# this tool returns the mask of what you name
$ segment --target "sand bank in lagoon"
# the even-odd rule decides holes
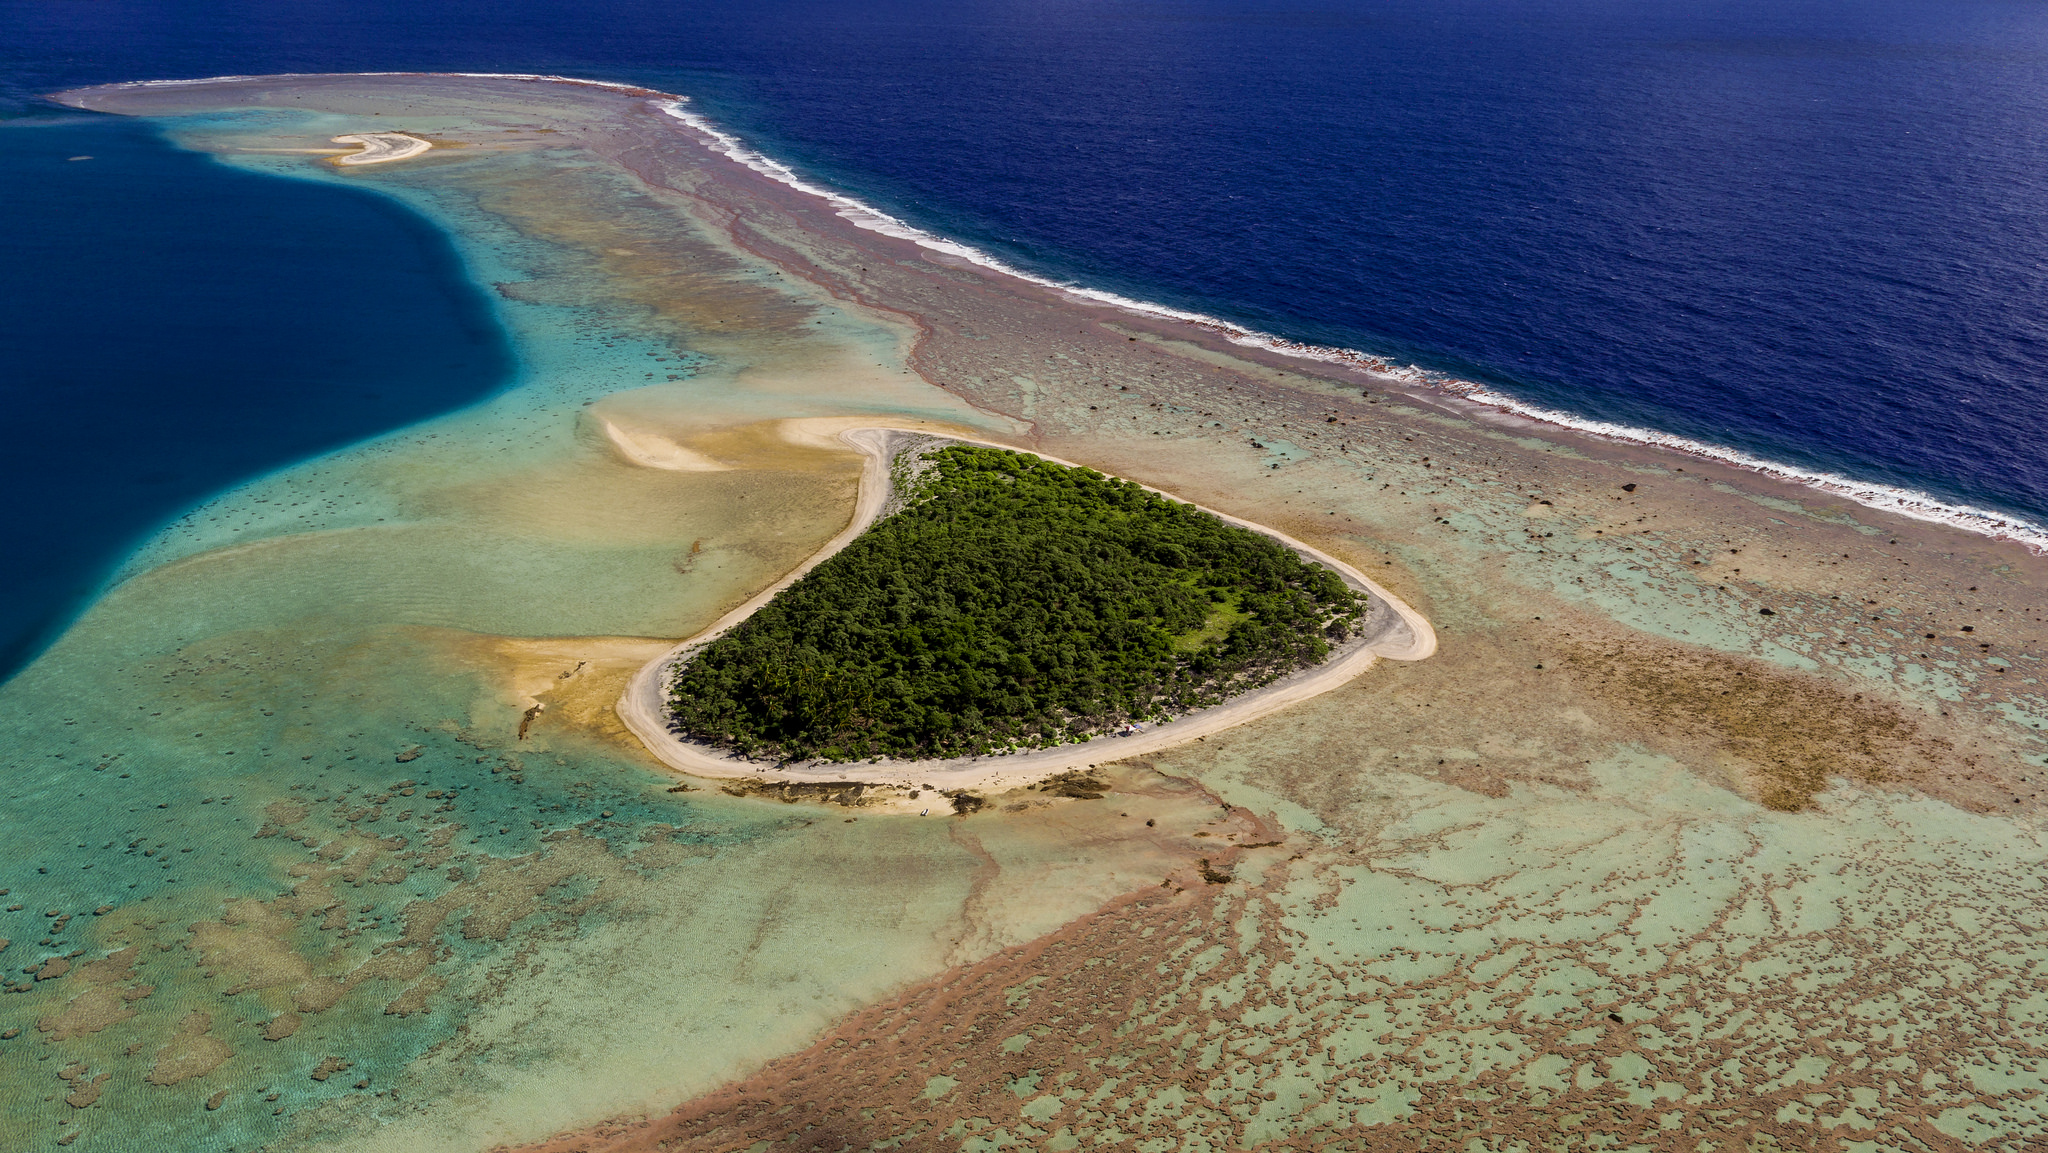
[[[336,157],[334,163],[343,166],[356,166],[389,163],[409,159],[429,151],[433,146],[431,142],[405,133],[389,132],[340,134],[332,138],[332,143],[359,146],[359,150]]]

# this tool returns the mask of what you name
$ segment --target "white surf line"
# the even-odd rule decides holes
[[[332,143],[362,146],[360,151],[337,157],[334,162],[339,165],[352,166],[386,163],[404,160],[425,153],[433,147],[429,141],[408,134],[395,132],[373,132],[334,136]]]
[[[347,73],[306,73],[232,74],[198,78],[145,80],[86,85],[81,89],[169,88],[224,84],[359,77],[403,77],[493,79],[551,83],[598,88],[632,95],[676,99],[688,99],[630,83],[595,80],[550,74],[459,72],[367,71]]]
[[[842,218],[860,228],[907,241],[991,271],[1061,292],[1071,299],[1198,327],[1241,346],[1259,348],[1297,359],[1340,366],[1440,392],[1524,419],[1616,442],[1661,448],[1811,488],[1878,510],[2020,544],[2037,554],[2048,554],[2048,527],[2005,513],[1942,500],[1930,494],[1763,459],[1743,451],[1655,430],[1595,420],[1525,402],[1487,386],[1414,365],[1401,366],[1362,350],[1312,344],[1254,330],[1214,316],[1032,274],[977,248],[927,231],[844,194],[809,181],[787,165],[757,151],[698,112],[683,108],[689,97],[666,96],[655,107],[710,139],[707,148],[778,183],[824,200]]]
[[[1336,688],[1370,667],[1377,659],[1422,660],[1436,652],[1437,638],[1428,620],[1356,568],[1277,530],[1196,505],[1223,521],[1262,534],[1330,568],[1355,589],[1368,593],[1395,616],[1384,637],[1350,647],[1331,660],[1211,707],[1125,735],[1102,735],[1085,742],[1013,754],[926,760],[804,764],[780,768],[746,760],[679,737],[668,729],[667,685],[682,657],[735,627],[787,587],[844,548],[876,521],[892,493],[890,434],[902,432],[937,436],[952,441],[1026,453],[1070,468],[1084,466],[1009,445],[911,426],[864,426],[839,430],[837,440],[865,455],[854,514],[848,526],[794,570],[699,633],[640,668],[615,707],[619,717],[651,753],[669,767],[697,777],[778,781],[852,781],[920,788],[1013,788],[1070,769],[1161,751],[1234,728]],[[817,426],[843,422],[786,421],[789,439],[814,437]],[[1141,484],[1146,490],[1179,501],[1169,493]]]
[[[702,114],[683,107],[691,98],[638,85],[549,74],[457,72],[366,72],[224,76],[193,79],[131,81],[90,87],[107,89],[175,87],[344,76],[495,79],[589,87],[647,99],[655,108],[705,137],[702,146],[783,185],[824,200],[843,218],[861,228],[908,241],[999,274],[1055,290],[1076,301],[1197,326],[1241,346],[1254,347],[1298,359],[1341,366],[1437,393],[1525,420],[1620,443],[1659,448],[1820,491],[1877,510],[2019,544],[2038,555],[2048,554],[2048,527],[2015,515],[1939,499],[1931,494],[1764,459],[1736,449],[1649,429],[1590,419],[1528,403],[1481,384],[1411,364],[1402,366],[1363,350],[1309,344],[1250,329],[1224,319],[1028,273],[972,246],[918,228],[856,199],[804,179],[794,169],[747,146],[739,136],[723,131]]]

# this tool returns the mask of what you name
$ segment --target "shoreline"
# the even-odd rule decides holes
[[[331,138],[332,143],[358,145],[362,150],[334,157],[333,163],[339,166],[359,166],[388,163],[405,160],[425,153],[433,147],[431,142],[406,133],[396,132],[368,132],[339,135]]]
[[[753,149],[700,114],[684,108],[690,97],[670,95],[661,111],[710,138],[709,148],[769,179],[828,202],[853,226],[902,240],[990,271],[1059,292],[1076,301],[1202,328],[1233,343],[1323,365],[1340,367],[1436,394],[1432,399],[1458,401],[1512,417],[1615,443],[1660,449],[1747,471],[1847,499],[1870,508],[2020,544],[2037,555],[2048,555],[2048,527],[2013,515],[1944,500],[1931,494],[1770,460],[1736,448],[1708,443],[1655,429],[1616,424],[1544,407],[1506,394],[1497,388],[1415,365],[1399,365],[1366,350],[1307,343],[1253,329],[1213,315],[1172,307],[1029,272],[965,243],[920,228],[847,195],[808,180],[787,165]],[[603,86],[606,82],[569,80]]]
[[[1427,619],[1355,567],[1275,529],[1190,502],[1147,484],[1141,487],[1272,539],[1338,574],[1351,587],[1373,598],[1368,623],[1379,617],[1379,630],[1339,645],[1325,661],[1203,709],[1123,735],[1103,734],[1084,742],[1009,754],[913,761],[805,762],[780,768],[718,751],[670,732],[667,721],[667,681],[679,659],[742,623],[785,589],[853,542],[881,517],[893,495],[891,472],[900,434],[931,435],[951,441],[1026,453],[1068,467],[1088,467],[1015,445],[907,426],[862,424],[825,431],[848,421],[787,420],[784,435],[793,442],[829,440],[862,453],[864,460],[854,511],[848,526],[788,574],[636,671],[614,708],[620,720],[655,758],[678,772],[701,778],[795,783],[848,782],[922,789],[1014,788],[1065,771],[1162,751],[1241,726],[1342,686],[1383,658],[1404,661],[1425,660],[1437,650],[1436,632]]]
[[[162,989],[124,1029],[140,1045],[93,1113],[173,1149],[206,1139],[464,1153],[566,1134],[548,1148],[652,1149],[669,1109],[872,1073],[842,1114],[793,1089],[791,1120],[847,1119],[901,1088],[859,1140],[902,1142],[901,1116],[1006,1123],[1022,1102],[1012,1074],[1101,1008],[1131,1074],[1178,1098],[1186,1081],[1169,1033],[1156,1049],[1119,1031],[1129,1004],[1097,979],[1221,1009],[1192,1027],[1250,1055],[1252,1076],[1319,1060],[1320,1044],[1273,1054],[1242,996],[1294,997],[1387,1072],[1435,1036],[1633,1054],[1633,1021],[1732,1020],[1745,1084],[1687,1105],[1707,1133],[1755,1106],[1755,1089],[1803,1054],[1833,1050],[1856,1004],[1902,986],[1968,979],[1996,991],[1998,969],[1969,959],[2032,955],[2034,838],[2048,813],[2048,562],[2013,544],[1814,497],[1813,490],[1656,448],[1572,433],[1399,382],[1227,341],[1216,331],[1120,311],[855,226],[816,198],[705,149],[649,98],[504,79],[328,79],[79,95],[151,118],[187,110],[303,109],[310,117],[222,116],[177,138],[197,152],[324,142],[336,124],[405,123],[451,150],[402,171],[339,175],[322,159],[259,161],[265,171],[363,185],[431,207],[493,275],[535,370],[502,404],[201,508],[189,555],[97,604],[10,710],[26,755],[77,774],[22,816],[23,839],[87,853],[16,889],[30,918],[56,885],[155,877],[142,853],[94,853],[103,792],[228,861],[266,854],[248,875],[192,877],[78,926],[121,927]],[[901,790],[822,788],[848,765],[788,785],[671,788],[618,703],[634,677],[859,529],[870,456],[848,456],[839,433],[892,427],[1074,460],[1315,544],[1388,585],[1445,642],[1430,660],[1395,662],[1199,743],[1150,755],[1111,738],[1047,750],[1092,757],[1111,786],[1098,805],[1054,788],[998,796],[972,821],[870,820],[944,802]],[[308,1086],[279,1106],[238,1096],[246,1113],[202,1107],[215,1088],[197,1076],[180,1087],[144,1086],[149,1049],[180,1038],[187,1005],[229,1006],[239,1019],[269,1016],[266,1003],[221,1001],[238,964],[193,945],[263,936],[309,973],[420,963],[421,981],[378,1014],[395,988],[349,980],[345,1013],[242,1047],[221,1075]],[[1501,1103],[1500,1132],[1541,1137],[1543,1088],[1508,1080],[1410,1078],[1392,1086],[1459,1107]],[[374,1112],[337,1113],[306,1067],[380,1043],[437,1043],[373,1072],[388,1092]],[[1956,1051],[1963,1072],[2014,1055],[2009,1030],[1871,1029],[1878,1055]],[[991,1095],[923,1096],[932,1044],[959,1041],[958,1022],[1043,1012],[962,1052]],[[1497,981],[1500,957],[1595,979],[1579,1002]],[[10,999],[25,1032],[106,966],[85,965]],[[892,990],[929,988],[927,1033],[867,1032]],[[1326,966],[1386,966],[1396,982],[1363,1001],[1329,998]],[[1732,1058],[1720,1044],[1642,1045],[1675,1078]],[[1738,1036],[1750,1006],[1818,1026],[1766,1045]],[[1386,1034],[1387,998],[1418,1002],[1445,1034]],[[361,893],[346,936],[314,937],[324,906],[309,897]],[[1935,910],[1902,971],[1899,902]],[[1796,975],[1821,955],[1847,983],[1823,1003]],[[375,502],[348,521],[302,518],[310,497]],[[1908,1091],[1882,1105],[1901,1125],[1951,1103]],[[1127,917],[1127,896],[1182,925],[1170,935]],[[97,1057],[90,1039],[42,1044],[53,1063]],[[1828,922],[1754,916],[1757,893]],[[1701,997],[1733,984],[1759,991],[1731,1009]],[[993,1016],[961,1010],[960,991],[985,986]],[[1771,1129],[1782,1140],[1825,1144],[1826,1127]],[[830,1066],[789,1066],[815,1040]],[[1282,1127],[1273,1139],[1314,1145],[1319,1132]],[[321,1039],[363,1026],[355,1050]],[[1012,773],[1028,754],[980,759]]]
[[[1312,344],[1253,329],[1220,317],[1139,299],[1026,271],[966,243],[933,233],[805,177],[786,164],[759,152],[700,113],[685,108],[692,98],[628,83],[539,73],[502,73],[377,71],[354,73],[292,73],[122,82],[51,94],[57,100],[77,92],[161,89],[277,80],[376,77],[458,78],[581,86],[648,100],[665,116],[701,135],[701,146],[775,183],[826,202],[840,218],[857,228],[907,242],[925,250],[1052,291],[1075,302],[1194,327],[1239,346],[1364,375],[1383,385],[1391,380],[1418,399],[1467,412],[1471,410],[1569,432],[1608,443],[1649,448],[1743,471],[1924,523],[1947,526],[1995,541],[2017,543],[2034,555],[2048,555],[2048,527],[2015,515],[1943,499],[1932,494],[1772,460],[1733,447],[1713,444],[1652,428],[1615,424],[1522,401],[1491,386],[1411,364],[1402,366],[1367,350]],[[396,161],[425,151],[425,147],[405,155],[382,158]],[[336,164],[383,162],[340,158]]]

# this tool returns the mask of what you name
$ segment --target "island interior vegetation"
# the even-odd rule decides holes
[[[1369,604],[1339,577],[1276,541],[1125,481],[1017,452],[958,444],[906,451],[895,462],[899,510],[885,517],[730,631],[687,656],[669,686],[671,728],[690,739],[777,762],[952,757],[1062,744],[1211,705],[1322,661],[1354,630]]]

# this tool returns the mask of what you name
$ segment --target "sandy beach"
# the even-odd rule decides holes
[[[63,903],[92,937],[38,954],[21,931],[8,964],[48,964],[1,1001],[21,1130],[40,1142],[101,1124],[124,1140],[360,1150],[713,1150],[950,1143],[1309,1148],[1583,1144],[1620,1148],[2032,1148],[2048,1125],[2037,1007],[2048,997],[2047,902],[2048,562],[2021,543],[1871,505],[1838,487],[1535,418],[1365,356],[1336,358],[1007,270],[774,166],[666,92],[542,77],[342,74],[109,87],[64,94],[76,106],[160,119],[179,144],[272,174],[380,189],[449,230],[518,339],[525,376],[488,404],[222,493],[162,534],[1,711],[25,754],[78,772],[36,797],[37,866],[12,897],[36,917],[54,877],[196,877],[173,894]],[[1376,594],[1387,630],[1328,667],[1138,736],[950,767],[794,766],[786,781],[871,779],[989,792],[979,813],[884,821],[847,794],[730,795],[676,775],[769,776],[666,740],[659,671],[849,541],[884,508],[889,429],[999,444],[1137,481],[1299,546]],[[304,150],[363,123],[397,123],[451,146],[428,163],[340,172]],[[74,798],[127,798],[151,838],[52,817]],[[1103,796],[1053,795],[1024,783],[1075,763],[1099,766]],[[54,1070],[110,1080],[90,1110],[64,1104]],[[219,1058],[175,1085],[148,1080],[159,1053]]]
[[[339,135],[332,138],[332,143],[362,146],[359,151],[335,157],[334,163],[343,166],[360,166],[396,162],[423,154],[432,148],[431,142],[404,133],[381,132]]]
[[[776,765],[734,756],[671,733],[666,708],[667,685],[685,655],[737,626],[788,586],[847,546],[879,518],[893,494],[890,465],[905,443],[899,433],[924,431],[883,426],[837,429],[836,439],[865,457],[855,510],[848,527],[799,567],[695,637],[687,639],[637,672],[615,708],[622,721],[661,762],[692,776],[797,782],[842,781],[892,785],[907,790],[1011,790],[1071,769],[1149,754],[1221,733],[1336,688],[1369,668],[1376,659],[1423,660],[1436,651],[1435,633],[1425,618],[1352,566],[1275,530],[1207,509],[1225,521],[1269,537],[1337,573],[1353,589],[1371,595],[1372,608],[1358,635],[1336,648],[1325,662],[1216,705],[1161,723],[1145,723],[1132,733],[1100,735],[1084,743],[981,757]],[[816,440],[840,421],[793,421],[785,433],[793,440]],[[994,441],[947,436],[949,441],[1028,451]]]

